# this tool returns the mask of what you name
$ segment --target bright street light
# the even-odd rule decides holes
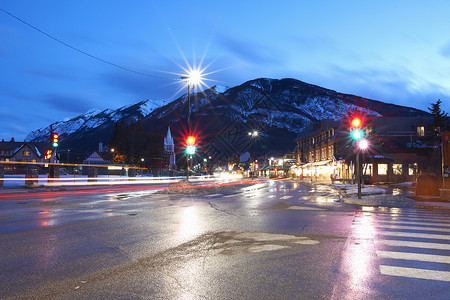
[[[367,140],[365,139],[363,139],[359,141],[358,146],[361,150],[363,150],[367,149],[369,145]]]
[[[259,132],[258,134],[258,131],[255,130],[251,132],[248,132],[248,135],[254,137],[258,136]]]
[[[187,75],[181,76],[180,79],[185,80],[187,83],[188,87],[194,87],[198,85],[203,83],[203,75],[201,70],[197,69],[192,69],[194,70],[190,70]]]

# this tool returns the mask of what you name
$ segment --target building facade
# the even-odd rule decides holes
[[[363,129],[365,138],[370,146],[365,150],[360,150],[355,142],[350,138],[349,127],[347,120],[323,120],[306,128],[296,137],[296,165],[294,172],[297,176],[309,179],[326,180],[349,181],[354,178],[355,169],[356,153],[360,153],[362,173],[366,182],[374,183],[381,182],[401,182],[414,180],[415,176],[420,173],[440,174],[440,155],[439,138],[435,136],[432,126],[432,117],[378,117],[366,121]]]
[[[48,143],[40,143],[18,142],[11,140],[10,142],[0,141],[0,161],[3,167],[6,174],[25,174],[27,169],[32,166],[40,169],[44,167],[38,163],[46,162],[45,157],[45,153]]]

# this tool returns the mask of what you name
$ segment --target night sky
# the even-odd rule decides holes
[[[248,80],[262,77],[277,78],[293,78],[334,90],[395,104],[414,107],[427,111],[431,103],[441,98],[445,112],[450,112],[450,1],[281,1],[118,1],[114,0],[90,1],[29,0],[25,1],[1,1],[0,8],[35,27],[34,29],[0,10],[0,67],[0,139],[22,141],[28,133],[57,121],[70,119],[91,109],[117,108],[147,99],[163,99],[172,100],[187,92],[179,78],[188,66],[206,68],[206,85],[236,86]]]

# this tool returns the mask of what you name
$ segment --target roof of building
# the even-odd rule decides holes
[[[431,126],[433,122],[433,117],[380,117],[374,119],[370,121],[370,126],[375,129],[379,131],[386,130],[391,131],[404,132],[409,131],[413,131],[415,126]]]
[[[9,151],[11,152],[7,155],[3,154],[2,156],[12,156],[17,153],[20,149],[26,146],[28,146],[31,150],[35,152],[38,157],[41,157],[43,153],[45,153],[46,149],[49,148],[49,143],[37,142],[21,142],[9,141],[11,142],[0,141],[0,151],[3,150]]]

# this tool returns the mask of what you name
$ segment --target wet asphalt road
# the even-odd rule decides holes
[[[153,190],[128,189],[123,191],[57,191],[14,196],[0,197],[0,298],[69,299],[346,299],[446,299],[450,298],[449,281],[449,213],[445,211],[359,207],[339,202],[339,195],[327,186],[308,186],[289,181],[270,181],[243,188],[236,188],[214,193],[189,195],[171,194],[160,194]]]

